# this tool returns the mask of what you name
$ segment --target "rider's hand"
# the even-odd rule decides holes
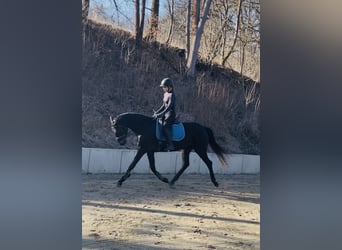
[[[157,117],[159,116],[155,113],[151,116],[155,119],[159,118]]]

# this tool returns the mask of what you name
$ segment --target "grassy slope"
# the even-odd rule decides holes
[[[141,51],[137,51],[134,46],[134,40],[129,33],[109,26],[91,21],[85,27],[85,36],[82,71],[83,93],[82,97],[83,125],[82,146],[89,147],[121,148],[116,142],[109,123],[109,115],[115,116],[120,113],[131,111],[151,116],[152,110],[160,107],[163,93],[159,87],[160,80],[167,76],[174,80],[177,99],[177,112],[180,116],[181,121],[195,121],[212,128],[219,143],[227,148],[233,153],[245,153],[258,154],[260,133],[259,124],[259,112],[254,109],[260,99],[260,85],[250,79],[241,76],[232,70],[198,63],[196,79],[186,79],[185,74],[184,59],[177,48],[171,48],[161,44],[143,43]],[[133,135],[129,141],[128,147],[134,148],[136,140]],[[246,106],[246,93],[251,93],[251,102]]]

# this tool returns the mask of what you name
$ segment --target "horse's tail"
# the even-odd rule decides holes
[[[206,127],[207,132],[209,137],[209,143],[211,147],[218,157],[223,167],[228,167],[228,164],[224,155],[225,152],[226,154],[226,150],[221,147],[216,141],[212,129]]]

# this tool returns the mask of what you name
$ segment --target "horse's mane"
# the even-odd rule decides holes
[[[124,112],[126,113],[119,114],[115,119],[115,120],[119,120],[126,117],[132,117],[134,116],[144,118],[151,119],[153,118],[142,114],[141,114],[134,112]]]

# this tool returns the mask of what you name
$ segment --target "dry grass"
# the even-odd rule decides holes
[[[131,111],[151,116],[152,110],[161,106],[162,92],[159,87],[160,80],[167,76],[175,81],[175,91],[177,98],[177,112],[180,116],[182,121],[195,121],[212,128],[217,138],[218,142],[235,153],[259,153],[259,123],[260,85],[250,79],[243,77],[233,70],[212,66],[199,62],[197,66],[197,76],[193,79],[186,79],[184,57],[180,56],[179,49],[158,43],[148,43],[144,42],[139,50],[135,46],[135,41],[129,32],[117,29],[110,25],[89,21],[85,28],[85,41],[83,53],[82,77],[83,83],[83,100],[82,104],[83,116],[83,146],[90,147],[96,147],[119,148],[109,127],[109,115],[115,116],[120,113]],[[134,147],[135,139],[131,139],[130,147]]]

